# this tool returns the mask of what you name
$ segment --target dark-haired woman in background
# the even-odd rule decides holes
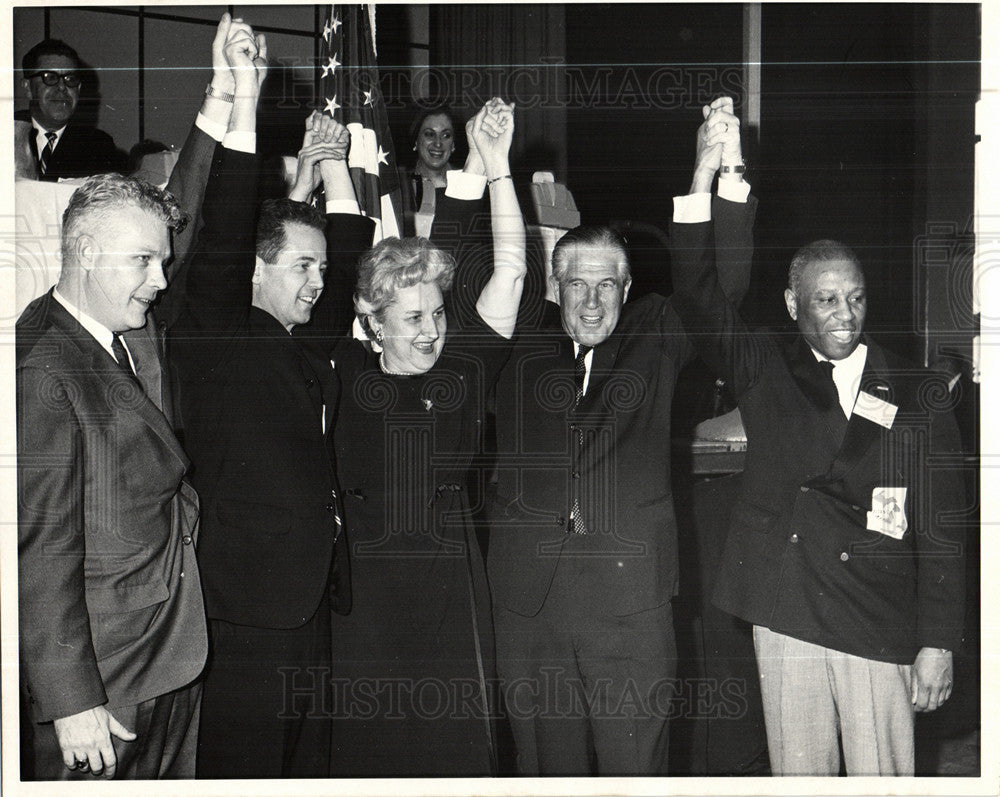
[[[405,236],[418,236],[430,239],[439,190],[445,189],[447,184],[447,172],[456,168],[449,162],[455,151],[455,126],[450,110],[444,106],[437,106],[424,110],[417,116],[410,130],[413,151],[417,153],[417,159],[413,169],[407,171],[402,190],[403,200],[404,232]]]

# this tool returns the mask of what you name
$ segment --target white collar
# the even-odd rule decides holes
[[[73,304],[54,288],[53,293],[53,298],[60,303],[101,346],[113,356],[112,345],[114,334],[111,330],[77,307]]]
[[[837,388],[839,400],[846,416],[850,417],[858,394],[867,356],[867,345],[860,343],[849,356],[840,360],[831,360],[810,346],[812,353],[818,362],[829,361],[835,366],[831,376]]]
[[[36,121],[36,120],[32,115],[31,119],[31,123],[36,132],[36,139],[40,142],[47,142],[47,133],[52,132],[56,134],[56,141],[53,147],[57,145],[62,135],[66,129],[67,125],[65,125],[55,130],[49,131]]]

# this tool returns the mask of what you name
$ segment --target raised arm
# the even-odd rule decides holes
[[[674,293],[672,304],[699,352],[719,374],[724,376],[737,394],[754,382],[765,357],[770,356],[770,344],[762,337],[750,334],[737,311],[737,305],[747,291],[752,253],[752,228],[755,204],[737,166],[742,164],[739,142],[739,124],[732,112],[732,101],[721,97],[703,110],[704,120],[698,131],[696,160],[691,189],[687,196],[675,198],[675,212],[671,227],[671,243]],[[725,164],[730,168],[720,174],[718,198],[713,204],[710,192],[716,175]]]
[[[317,175],[322,180],[326,204],[327,271],[324,282],[324,290],[315,306],[309,323],[293,328],[293,336],[303,338],[327,351],[336,340],[348,334],[354,317],[353,298],[358,257],[371,247],[375,226],[373,220],[361,215],[347,161],[350,139],[347,129],[331,117],[315,113],[307,119],[307,131],[299,157],[298,177],[289,198],[301,201],[313,192]]]
[[[175,233],[172,242],[172,259],[166,271],[169,288],[161,297],[157,310],[157,318],[171,327],[183,307],[187,269],[192,248],[201,225],[200,216],[216,143],[222,141],[228,129],[235,88],[235,82],[225,57],[224,50],[233,21],[226,12],[221,18],[212,45],[212,77],[200,107],[166,185],[166,190],[174,195],[191,220],[181,233]]]
[[[266,43],[263,36],[254,37],[248,25],[233,21],[223,53],[233,76],[234,99],[225,138],[215,149],[202,209],[204,225],[193,253],[187,279],[184,317],[186,324],[205,330],[220,330],[236,327],[244,321],[250,309],[252,294],[251,279],[254,268],[255,236],[254,221],[257,201],[256,108],[266,68]]]
[[[745,182],[739,119],[735,114],[731,97],[720,97],[702,109],[704,121],[697,131],[696,164],[689,196],[694,204],[701,203],[704,207],[695,212],[708,214],[716,220],[713,225],[718,275],[722,290],[735,306],[740,306],[749,288],[753,250],[752,231],[756,208],[756,198],[748,195],[749,187]],[[717,195],[714,200],[708,199],[717,174],[719,182]]]
[[[482,320],[501,336],[510,338],[513,334],[527,270],[524,222],[516,195],[509,165],[509,154],[514,128],[513,107],[494,97],[472,120],[471,136],[484,166],[490,196],[493,249],[493,273],[479,297],[476,308]]]

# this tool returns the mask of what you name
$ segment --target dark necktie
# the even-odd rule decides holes
[[[575,395],[575,405],[579,404],[584,394],[584,383],[586,375],[586,366],[585,359],[587,355],[592,349],[592,347],[580,345],[579,350],[575,358],[574,365]]]
[[[120,369],[138,384],[138,380],[135,373],[132,369],[129,357],[121,338],[118,334],[114,334],[111,348],[114,356]]]
[[[585,359],[592,347],[580,345],[574,363],[575,399],[575,405],[579,404],[584,394],[584,383],[586,375],[586,366]],[[569,528],[574,534],[586,534],[587,530],[582,516],[579,498],[574,496],[571,511]],[[578,449],[582,448],[583,432],[578,429]],[[579,480],[574,480],[575,484],[579,485]]]
[[[45,175],[47,170],[47,164],[54,150],[55,144],[57,137],[56,133],[50,131],[45,134],[48,142],[42,151],[39,157],[39,168],[41,175]]]
[[[824,391],[828,398],[830,410],[830,416],[833,420],[838,437],[842,439],[847,427],[848,420],[840,403],[838,388],[833,378],[834,362],[827,360],[817,362],[825,377],[823,381]]]

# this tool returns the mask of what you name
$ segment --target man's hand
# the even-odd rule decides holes
[[[90,770],[94,776],[103,774],[108,779],[114,778],[117,768],[117,758],[112,741],[112,735],[124,741],[134,741],[137,735],[125,728],[101,705],[73,715],[55,720],[54,727],[65,765],[70,769]]]
[[[490,179],[503,176],[509,173],[508,157],[514,130],[514,121],[513,117],[514,105],[508,105],[498,98],[492,98],[476,115],[472,121],[471,137],[484,164],[486,176]]]
[[[702,108],[704,120],[697,133],[695,172],[690,193],[710,192],[712,180],[723,164],[732,166],[742,163],[740,132],[740,123],[733,111],[733,100],[728,97],[720,97]],[[732,179],[742,179],[740,175],[732,172]]]
[[[256,73],[258,85],[258,90],[260,90],[266,77],[268,72],[267,45],[265,34],[258,34],[255,36],[256,50],[256,54],[253,59],[253,63]]]
[[[936,710],[948,700],[952,693],[953,677],[953,652],[936,648],[924,647],[919,652],[911,669],[911,701],[916,712],[928,712]]]
[[[258,57],[258,43],[248,25],[236,19],[231,26],[228,38],[223,50],[226,62],[231,72],[237,87],[246,86],[249,80],[253,79],[253,85],[259,90],[260,82],[258,78],[255,61]]]
[[[346,127],[330,117],[318,112],[313,112],[307,119],[303,145],[298,154],[298,163],[295,182],[288,196],[294,201],[307,202],[321,179],[319,165],[326,160],[346,160],[349,148],[350,137]]]
[[[711,115],[715,117],[716,123],[724,122],[725,126],[720,137],[722,145],[722,165],[731,165],[743,164],[740,131],[740,119],[735,115],[732,97],[719,97],[709,105]]]
[[[235,87],[235,82],[225,55],[224,49],[228,39],[233,21],[229,13],[222,14],[212,45],[212,65],[213,73],[211,83],[212,87],[217,91],[224,93],[233,94]]]

